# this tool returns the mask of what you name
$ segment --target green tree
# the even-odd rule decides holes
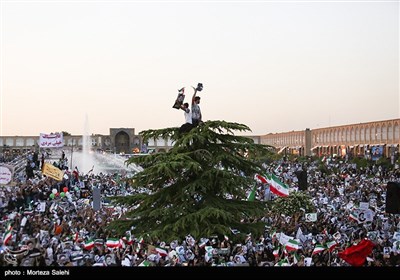
[[[168,128],[156,130],[148,130],[140,133],[145,141],[151,138],[170,138],[173,142],[173,147],[165,153],[157,153],[141,157],[133,157],[128,160],[128,164],[134,163],[141,166],[145,169],[133,177],[133,186],[138,188],[143,187],[148,189],[149,193],[140,193],[131,196],[114,198],[115,202],[132,206],[132,210],[128,212],[125,218],[114,222],[109,226],[122,232],[133,226],[133,233],[138,236],[145,235],[167,241],[185,237],[188,233],[196,238],[214,235],[227,235],[232,237],[230,228],[239,230],[242,235],[249,233],[260,235],[264,229],[264,224],[258,220],[264,215],[265,203],[258,201],[247,201],[246,194],[251,190],[255,183],[254,174],[260,172],[262,167],[256,159],[271,152],[269,146],[258,144],[248,137],[235,135],[234,131],[242,132],[250,130],[248,126],[242,124],[222,121],[208,121],[188,132],[181,135],[178,128]]]
[[[312,203],[310,196],[304,193],[299,191],[300,192],[292,192],[289,196],[285,197],[280,197],[273,201],[272,206],[272,212],[278,214],[293,215],[302,211],[301,208],[303,208],[306,213],[315,211],[315,207]]]

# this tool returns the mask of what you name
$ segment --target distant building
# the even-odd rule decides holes
[[[292,154],[302,156],[315,155],[319,156],[332,155],[344,156],[348,154],[355,156],[370,156],[374,150],[382,151],[382,156],[389,157],[399,151],[400,139],[400,119],[387,120],[320,128],[312,130],[308,128],[301,131],[297,131],[274,133],[263,135],[245,136],[254,140],[255,143],[269,145],[275,147],[279,153]],[[173,142],[169,139],[149,139],[147,143],[143,143],[142,136],[135,134],[135,128],[110,128],[109,135],[92,134],[90,137],[90,146],[92,150],[121,154],[147,153],[150,152],[165,152],[172,148]],[[0,145],[2,153],[22,153],[27,151],[39,149],[38,143],[39,135],[37,136],[0,136]],[[80,150],[82,146],[83,139],[82,135],[72,135],[68,136],[64,136],[64,149],[68,147]]]

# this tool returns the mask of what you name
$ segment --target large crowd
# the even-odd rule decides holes
[[[150,240],[142,236],[135,236],[128,230],[123,237],[107,226],[110,222],[123,216],[128,208],[108,204],[107,196],[126,195],[139,191],[131,187],[126,177],[120,174],[75,174],[67,169],[63,181],[58,182],[41,174],[39,166],[32,166],[34,173],[17,175],[14,185],[0,188],[0,235],[1,239],[0,266],[219,266],[351,266],[338,253],[367,239],[374,243],[374,247],[365,259],[364,266],[400,266],[400,215],[385,213],[386,184],[390,181],[400,182],[400,168],[396,165],[385,167],[375,165],[365,168],[359,168],[354,164],[339,158],[329,158],[323,163],[325,172],[320,169],[321,161],[309,161],[302,163],[287,160],[264,165],[266,173],[273,173],[290,187],[290,192],[296,192],[298,188],[296,172],[300,169],[307,170],[308,178],[307,192],[311,198],[316,210],[315,218],[310,220],[304,210],[290,216],[268,212],[264,213],[265,231],[262,236],[249,235],[240,243],[232,242],[233,230],[224,236],[212,236],[194,237],[189,235],[183,240]],[[92,205],[92,187],[100,187],[104,203],[99,211],[94,211]],[[260,184],[255,198],[259,200],[273,200],[277,198],[267,190],[267,184]],[[294,242],[295,248],[288,246],[289,239]]]

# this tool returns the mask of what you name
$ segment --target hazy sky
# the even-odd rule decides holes
[[[202,82],[205,88],[200,92],[203,120],[223,120],[247,124],[255,135],[278,132],[399,118],[399,1],[374,2],[294,1],[289,2],[195,1],[15,1],[1,0],[1,121],[0,136],[27,135],[64,131],[74,134],[83,134],[85,113],[88,117],[91,133],[108,134],[110,128],[134,127],[137,133],[142,130],[178,126],[184,123],[184,111],[171,108],[180,88],[186,85],[186,101],[190,102],[193,91],[189,86]]]

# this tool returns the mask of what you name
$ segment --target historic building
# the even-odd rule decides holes
[[[377,121],[364,123],[335,126],[310,130],[285,132],[281,133],[272,133],[261,136],[261,143],[274,146],[280,152],[302,155],[316,155],[320,156],[337,154],[339,156],[343,156],[350,153],[354,156],[363,156],[371,154],[374,149],[378,147],[382,150],[382,156],[388,157],[398,151],[400,142],[400,119],[393,119],[391,120]]]
[[[296,131],[273,133],[257,136],[245,136],[253,139],[257,143],[270,145],[276,148],[279,153],[292,154],[304,156],[309,155],[313,155],[322,156],[335,154],[339,156],[344,156],[347,154],[351,154],[355,156],[368,156],[378,151],[382,152],[381,156],[388,157],[399,151],[400,137],[400,119],[387,120],[314,129],[307,129],[300,131]],[[126,154],[156,152],[168,151],[172,146],[172,141],[168,139],[149,139],[148,143],[143,143],[141,136],[137,135],[134,128],[110,128],[109,135],[92,134],[90,137],[90,145],[92,150],[103,151],[121,154]],[[39,135],[37,136],[0,136],[0,147],[3,147],[1,152],[14,153],[21,153],[26,151],[39,149],[38,143]],[[83,138],[82,135],[64,135],[64,149],[69,148],[78,150],[82,149]]]

